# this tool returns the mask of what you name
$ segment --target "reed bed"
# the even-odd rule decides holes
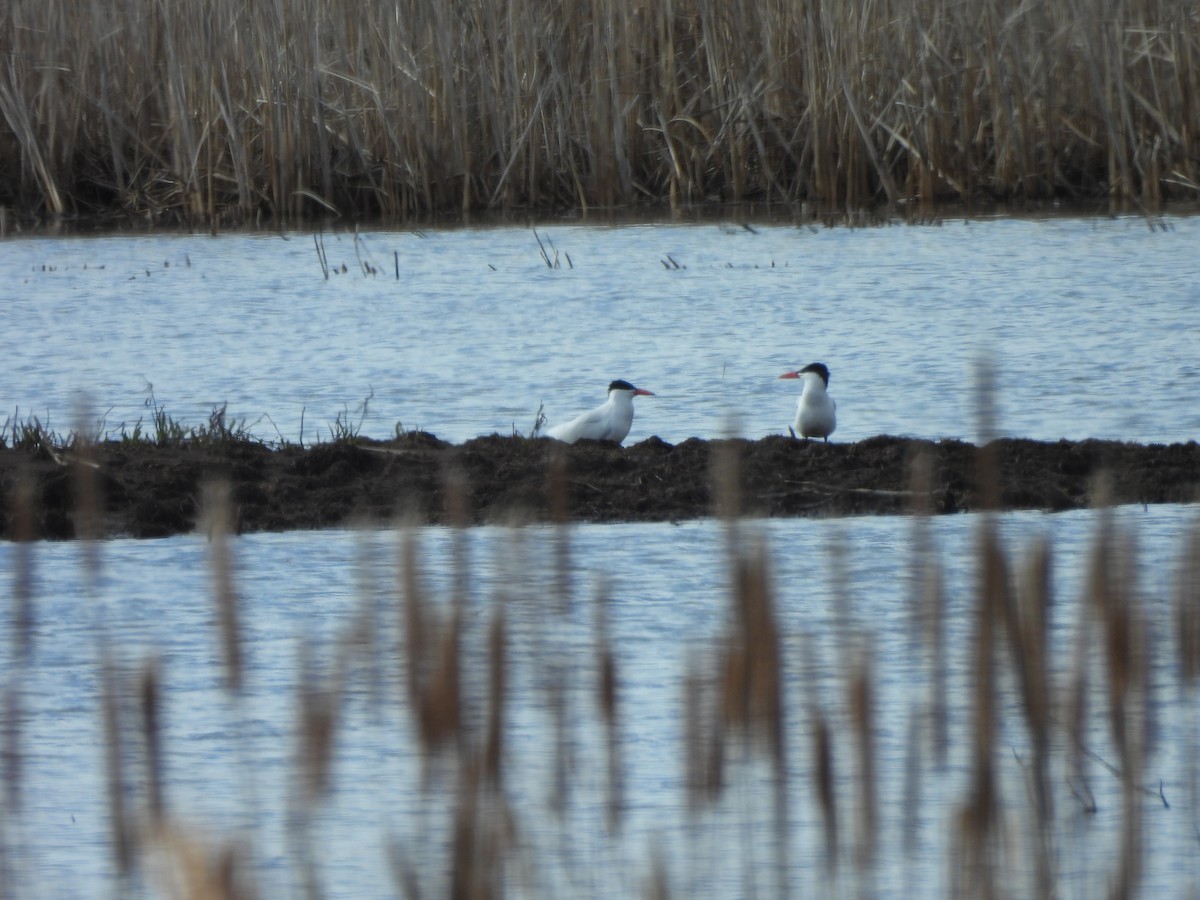
[[[109,216],[213,227],[336,219],[399,222],[445,215],[762,201],[810,218],[876,208],[918,217],[945,201],[967,205],[1085,200],[1108,208],[1158,210],[1164,202],[1200,196],[1200,12],[1195,3],[1164,0],[1040,0],[1016,5],[996,0],[844,0],[802,4],[770,0],[615,0],[468,2],[461,0],[287,0],[250,4],[228,0],[9,0],[0,12],[0,209],[16,224]]]
[[[901,844],[912,858],[927,852],[930,831],[943,834],[946,896],[1060,896],[1077,894],[1070,861],[1088,835],[1078,822],[1096,812],[1094,785],[1119,782],[1119,841],[1108,870],[1095,876],[1113,898],[1139,894],[1145,815],[1174,803],[1197,823],[1197,754],[1184,752],[1189,770],[1168,775],[1191,796],[1168,797],[1151,768],[1158,731],[1153,709],[1183,710],[1194,743],[1200,656],[1200,527],[1183,536],[1174,597],[1154,602],[1138,595],[1136,538],[1099,509],[1082,598],[1055,596],[1053,549],[1042,540],[1018,552],[1001,539],[994,513],[977,515],[975,559],[948,561],[975,571],[969,647],[948,649],[944,561],[931,536],[927,491],[913,490],[910,590],[895,612],[912,620],[910,668],[921,674],[906,711],[879,710],[877,630],[854,611],[844,542],[830,522],[833,631],[796,630],[781,613],[770,548],[759,531],[739,515],[738,460],[726,442],[712,462],[728,572],[726,622],[678,675],[680,735],[675,764],[685,786],[685,836],[651,852],[626,836],[636,804],[623,756],[637,714],[623,691],[622,650],[613,644],[608,583],[577,585],[563,459],[552,461],[547,476],[557,520],[533,535],[515,518],[506,538],[512,577],[483,606],[477,601],[461,472],[447,469],[450,575],[441,595],[429,588],[421,531],[398,522],[389,605],[377,609],[365,557],[358,577],[363,601],[345,614],[328,646],[301,645],[296,683],[286,871],[263,865],[253,830],[205,836],[170,799],[160,658],[123,655],[97,595],[105,551],[94,535],[98,483],[81,440],[78,459],[83,585],[95,619],[95,668],[115,887],[95,893],[220,897],[269,896],[280,890],[310,897],[342,894],[319,832],[323,806],[336,789],[347,716],[385,708],[397,708],[404,724],[386,737],[397,758],[417,758],[417,785],[399,785],[394,772],[378,777],[380,797],[420,799],[380,822],[396,894],[407,897],[596,896],[799,896],[815,884],[822,896],[890,895],[880,849]],[[36,572],[27,540],[15,545],[3,756],[6,791],[0,830],[0,892],[19,897],[31,887],[20,861],[24,820],[25,707],[21,671],[33,663]],[[213,655],[222,661],[234,760],[246,764],[246,630],[227,485],[215,480],[204,495],[213,613]],[[880,735],[908,720],[903,811],[886,806],[897,793],[880,772]],[[1171,655],[1179,704],[1156,704],[1153,666]],[[532,694],[544,729],[533,745],[510,711]],[[953,810],[927,808],[939,780],[961,784]],[[550,572],[530,572],[529,541],[547,540]],[[19,487],[8,500],[17,522],[30,521],[32,497]],[[248,771],[233,803],[260,804]],[[1050,628],[1055,609],[1073,609],[1074,629]],[[914,488],[929,481],[928,461],[912,464]],[[532,772],[541,800],[523,792]],[[980,478],[995,477],[982,454]]]

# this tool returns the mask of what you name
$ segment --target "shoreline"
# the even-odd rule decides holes
[[[672,204],[664,200],[610,207],[573,208],[556,206],[476,212],[446,212],[400,217],[374,216],[365,217],[311,216],[283,222],[212,223],[171,216],[152,217],[120,210],[48,218],[36,211],[0,206],[0,240],[140,236],[154,235],[323,234],[433,230],[544,227],[578,225],[609,227],[652,225],[730,225],[750,229],[765,227],[861,228],[1021,219],[1095,219],[1142,218],[1156,228],[1164,219],[1200,216],[1200,201],[1188,198],[1165,201],[1152,210],[1135,204],[1115,207],[1107,197],[1073,199],[942,201],[920,205],[910,203],[880,204],[850,209],[768,200],[724,201]]]
[[[913,513],[948,514],[986,509],[1064,511],[1098,505],[1184,503],[1200,501],[1200,443],[1138,445],[1098,440],[1044,442],[1002,437],[980,449],[969,442],[878,436],[854,443],[809,442],[781,436],[707,441],[695,437],[674,445],[653,437],[624,448],[604,441],[567,446],[551,440],[491,435],[452,445],[426,432],[411,432],[390,440],[354,439],[314,445],[273,447],[255,440],[189,441],[163,446],[146,441],[108,441],[73,450],[0,447],[0,488],[5,500],[0,539],[67,540],[78,538],[82,516],[96,524],[83,530],[98,538],[158,538],[196,531],[206,484],[223,478],[230,486],[232,529],[239,533],[309,530],[408,520],[421,524],[492,524],[556,521],[591,523],[683,521],[728,513],[758,517],[824,517]],[[96,513],[81,513],[80,496],[97,496]]]

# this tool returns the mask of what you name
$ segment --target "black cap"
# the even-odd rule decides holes
[[[826,387],[828,387],[830,376],[829,370],[825,364],[817,362],[808,365],[799,371],[802,373],[809,372],[814,372],[820,376]]]

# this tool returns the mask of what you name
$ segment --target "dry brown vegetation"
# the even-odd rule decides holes
[[[934,203],[1087,199],[1111,209],[1158,209],[1166,200],[1200,195],[1200,8],[1174,0],[879,0],[796,3],[783,0],[606,0],[474,2],[463,0],[280,0],[262,3],[224,0],[8,0],[0,11],[0,210],[21,224],[108,215],[207,225],[292,222],[329,216],[394,222],[440,214],[757,201],[812,216],[876,207],[922,216]]]

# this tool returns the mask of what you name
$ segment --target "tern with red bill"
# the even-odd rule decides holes
[[[808,365],[801,369],[778,376],[783,379],[800,379],[803,383],[802,393],[798,401],[793,433],[805,438],[823,438],[826,442],[836,427],[836,403],[827,391],[830,375],[829,370],[825,364],[817,362]]]
[[[651,391],[640,389],[624,380],[613,380],[608,387],[608,399],[604,404],[569,421],[555,426],[545,431],[549,437],[572,444],[581,439],[623,441],[630,430],[634,416],[633,399],[637,395],[654,396]]]

